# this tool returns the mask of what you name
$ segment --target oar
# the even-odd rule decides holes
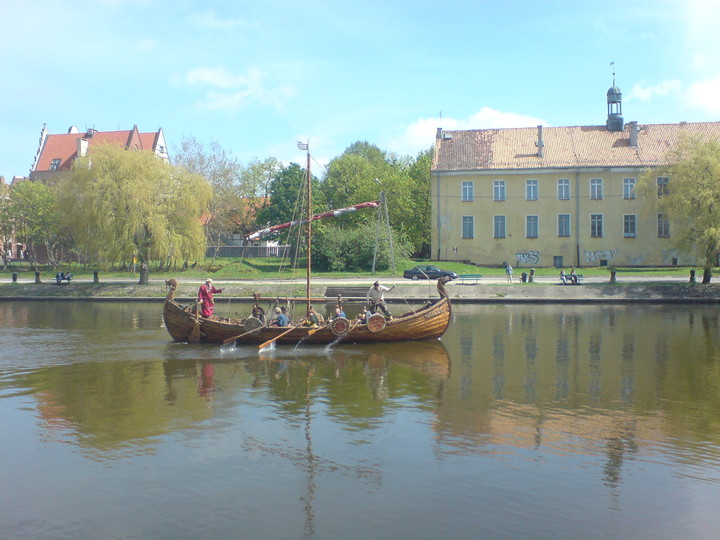
[[[287,334],[296,329],[296,327],[292,327],[286,331],[267,341],[258,346],[258,349],[262,349],[269,345],[281,337]]]
[[[240,338],[255,332],[263,328],[265,328],[265,326],[259,326],[259,327],[239,335],[223,340],[223,344],[226,344],[236,340]]]

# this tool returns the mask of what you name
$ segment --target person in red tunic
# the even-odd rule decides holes
[[[214,288],[212,284],[212,279],[208,278],[204,284],[200,286],[198,293],[198,300],[201,304],[201,313],[203,317],[209,317],[213,314],[214,304],[213,294],[222,293],[223,290]]]

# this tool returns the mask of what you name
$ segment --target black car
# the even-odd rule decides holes
[[[458,276],[457,273],[443,270],[433,265],[421,265],[409,270],[405,270],[403,274],[404,278],[413,280],[424,279],[438,279],[444,277],[448,277],[455,280]]]

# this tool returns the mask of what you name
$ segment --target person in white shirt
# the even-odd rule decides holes
[[[368,291],[367,296],[367,300],[370,306],[369,310],[371,314],[374,314],[378,308],[383,312],[386,318],[391,319],[393,318],[385,303],[383,296],[384,292],[390,291],[394,289],[395,285],[389,288],[381,285],[377,280]]]

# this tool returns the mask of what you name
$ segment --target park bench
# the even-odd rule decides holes
[[[582,283],[584,279],[584,275],[582,274],[576,274],[577,281],[577,285]],[[566,275],[566,283],[560,283],[563,285],[572,285],[569,275]]]
[[[59,285],[64,281],[65,281],[69,284],[71,282],[72,278],[72,274],[70,273],[65,274],[63,273],[57,273],[55,277],[56,283],[58,285]]]
[[[458,279],[460,283],[468,283],[473,282],[471,283],[477,284],[483,276],[479,274],[462,274],[464,275],[459,275],[457,279]]]

